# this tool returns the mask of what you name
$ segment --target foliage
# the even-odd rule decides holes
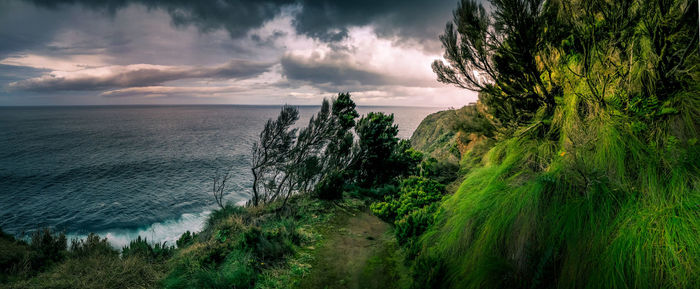
[[[290,127],[298,120],[298,110],[293,106],[285,105],[281,110],[276,120],[269,119],[260,134],[259,141],[254,143],[252,147],[252,168],[253,180],[251,201],[254,206],[267,201],[272,196],[264,195],[260,187],[264,185],[266,175],[272,170],[282,167],[286,161],[286,156],[292,147],[297,130]]]
[[[455,111],[456,116],[451,123],[451,127],[453,131],[458,131],[477,134],[489,137],[494,137],[497,131],[497,127],[492,120],[489,119],[488,113],[484,112],[486,108],[480,103],[467,105],[460,109]]]
[[[101,239],[97,234],[91,233],[84,239],[72,239],[69,252],[71,257],[76,258],[82,258],[91,256],[96,255],[108,256],[112,255],[116,256],[120,253],[118,251],[111,247],[106,238]]]
[[[41,229],[32,233],[29,244],[21,240],[15,240],[12,236],[0,234],[0,261],[3,269],[0,273],[0,282],[10,282],[6,287],[13,288],[112,288],[116,287],[133,288],[149,288],[156,287],[159,280],[162,276],[163,269],[161,264],[153,264],[140,257],[128,257],[120,258],[119,252],[110,246],[105,239],[101,239],[98,235],[90,234],[84,239],[72,239],[69,250],[66,250],[66,237],[61,233],[57,233],[49,229]],[[5,249],[13,251],[12,257],[6,254]]]
[[[437,211],[439,200],[437,200],[416,209],[409,211],[394,222],[395,226],[395,234],[399,244],[405,245],[413,242],[415,238],[421,236],[433,223],[434,215]]]
[[[531,121],[540,108],[546,109],[548,116],[552,112],[559,89],[555,86],[544,82],[548,67],[536,62],[535,56],[546,48],[549,34],[546,33],[549,17],[553,9],[542,0],[498,0],[490,1],[490,9],[485,9],[480,2],[472,0],[462,0],[455,11],[453,21],[447,23],[444,34],[439,37],[445,49],[444,57],[447,63],[436,59],[432,66],[440,82],[452,84],[462,88],[481,92],[479,99],[486,105],[490,114],[504,126],[517,126]]]
[[[381,218],[389,222],[393,222],[398,219],[400,219],[414,211],[440,201],[444,193],[445,186],[431,179],[413,176],[402,180],[399,191],[396,195],[387,195],[384,202],[377,202],[371,205],[372,211]]]
[[[168,246],[166,242],[160,243],[149,243],[146,238],[141,238],[140,236],[136,239],[131,241],[129,245],[125,246],[122,250],[122,255],[125,259],[133,256],[137,256],[142,258],[151,262],[161,262],[166,260],[170,258],[174,254],[175,248],[174,246]]]
[[[421,238],[421,252],[414,264],[415,288],[696,288],[700,283],[696,273],[699,267],[700,243],[697,236],[699,195],[697,129],[700,106],[698,79],[700,55],[698,51],[697,1],[676,0],[662,1],[507,1],[493,0],[488,11],[474,1],[462,1],[442,38],[448,63],[438,62],[434,66],[439,80],[478,91],[480,100],[486,107],[485,117],[494,119],[504,132],[483,157],[463,159],[464,181],[458,191],[443,202],[430,227]],[[444,277],[426,274],[430,267],[444,268]]]
[[[16,239],[11,235],[5,233],[0,229],[0,284],[4,283],[12,279],[13,275],[19,274],[24,269],[22,265],[26,257],[30,251],[28,244],[26,242]]]
[[[290,198],[289,204],[295,208],[287,217],[277,213],[276,205],[252,207],[230,207],[212,212],[206,226],[204,230],[195,236],[180,238],[191,240],[190,244],[185,247],[179,247],[168,263],[170,267],[166,277],[162,280],[162,285],[167,288],[253,288],[268,287],[278,283],[279,288],[284,288],[297,281],[287,279],[290,283],[279,282],[279,280],[270,280],[269,273],[281,274],[288,278],[301,278],[304,272],[292,272],[291,270],[308,270],[311,257],[306,257],[306,263],[301,266],[292,262],[300,262],[298,255],[301,249],[314,243],[319,238],[310,236],[311,225],[316,225],[327,221],[332,216],[335,209],[327,202],[305,195],[298,195]],[[344,199],[340,204],[350,209],[359,206]]]
[[[395,178],[408,175],[414,172],[423,157],[421,153],[410,148],[410,142],[397,139],[398,126],[393,123],[393,114],[387,115],[383,113],[371,112],[359,119],[356,130],[359,139],[355,149],[355,158],[354,165],[355,179],[360,186],[366,188],[393,182]]]
[[[180,236],[180,237],[176,242],[177,249],[178,248],[183,248],[188,246],[194,243],[197,238],[197,233],[192,233],[188,230]]]
[[[431,157],[427,157],[421,162],[419,166],[419,176],[432,179],[442,184],[446,184],[453,181],[457,178],[457,174],[459,170],[459,166],[460,165],[444,161],[439,161],[436,159]]]
[[[31,258],[32,268],[39,268],[46,265],[60,261],[65,257],[67,246],[67,239],[64,233],[56,233],[48,228],[45,228],[34,231],[30,236],[31,240],[29,244],[30,249],[34,252]]]
[[[348,174],[343,172],[333,171],[325,176],[317,185],[315,189],[316,195],[319,199],[326,200],[336,200],[341,199],[348,183]]]
[[[163,282],[164,288],[253,288],[256,280],[256,273],[251,265],[251,260],[249,255],[242,251],[234,251],[228,255],[218,267],[202,267],[193,260],[188,258],[181,259],[173,272]]]
[[[268,230],[262,230],[257,227],[253,227],[243,233],[241,243],[242,247],[252,253],[257,261],[265,263],[270,263],[281,259],[286,255],[290,254],[294,245],[299,245],[301,240],[299,235],[296,231],[295,223],[286,221],[280,223],[282,225]]]
[[[269,203],[279,199],[283,200],[281,207],[285,207],[287,201],[293,194],[309,192],[316,188],[317,184],[326,178],[327,173],[345,170],[350,164],[353,139],[351,130],[355,123],[354,119],[358,116],[355,106],[348,93],[341,93],[331,102],[324,99],[319,112],[310,119],[308,125],[299,129],[291,127],[298,118],[298,112],[295,107],[285,106],[276,121],[269,120],[260,135],[260,140],[253,147],[253,205]]]
[[[34,278],[10,284],[9,288],[76,288],[80,289],[111,288],[159,288],[159,281],[162,277],[163,271],[162,265],[150,263],[140,258],[130,258],[122,259],[113,254],[106,255],[95,254],[84,257],[67,259],[50,270],[40,274]]]
[[[414,239],[426,231],[433,222],[433,217],[444,194],[445,190],[445,186],[434,180],[423,177],[413,176],[402,180],[399,191],[395,194],[385,196],[385,201],[373,203],[370,207],[373,213],[386,221],[395,224],[395,234],[400,245],[411,247]],[[414,253],[410,249],[408,253]]]

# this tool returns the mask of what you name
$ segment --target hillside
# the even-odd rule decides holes
[[[453,128],[457,117],[456,110],[450,109],[431,114],[424,118],[411,136],[411,146],[417,150],[421,151],[434,158],[449,162],[458,163],[460,155],[457,149],[457,133]]]

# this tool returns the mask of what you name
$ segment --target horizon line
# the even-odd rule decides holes
[[[280,107],[286,105],[290,105],[300,107],[319,107],[322,105],[308,104],[49,104],[45,105],[0,105],[0,108],[39,108],[43,107],[47,108],[52,107],[120,107],[139,106],[143,107],[150,106],[154,107],[177,106],[247,106],[270,107]],[[358,103],[357,107],[393,107],[416,108],[456,108],[453,106],[434,106],[402,105],[359,105]]]

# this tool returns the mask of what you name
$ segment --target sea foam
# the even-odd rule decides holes
[[[126,246],[133,240],[139,237],[144,238],[150,243],[161,243],[165,242],[168,245],[175,245],[180,236],[187,231],[194,232],[198,232],[202,230],[207,219],[211,213],[211,209],[198,213],[188,213],[182,214],[179,218],[157,222],[142,228],[128,230],[126,229],[115,229],[96,233],[102,238],[106,238],[111,245],[115,248],[120,249]],[[79,235],[67,234],[68,239],[85,239],[87,235]]]

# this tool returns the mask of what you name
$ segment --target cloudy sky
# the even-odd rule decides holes
[[[431,62],[443,55],[438,38],[458,0],[366,0],[344,1],[316,0],[112,0],[0,0],[0,105],[147,104],[319,104],[319,99],[349,90],[360,105],[460,106],[476,100],[476,93],[438,83],[430,67]]]

